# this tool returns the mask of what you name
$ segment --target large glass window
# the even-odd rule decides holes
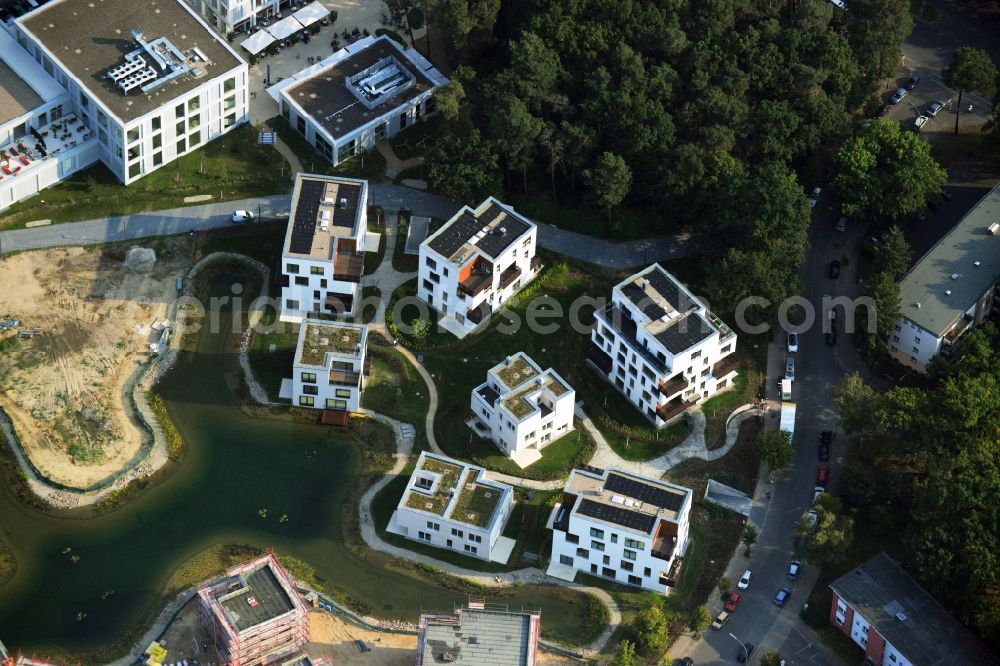
[[[158,132],[161,128],[161,119],[159,116],[152,118],[151,123],[153,133],[154,132]]]
[[[162,135],[158,134],[153,137],[152,142],[152,146],[155,150],[161,148],[162,144]]]
[[[187,104],[188,113],[193,113],[197,112],[200,108],[200,97],[194,97],[189,100]]]
[[[153,167],[160,166],[163,164],[162,152],[156,152],[153,156]]]
[[[236,78],[234,77],[229,79],[224,82],[223,92],[227,93],[235,90],[236,84]]]
[[[128,170],[128,174],[130,178],[139,176],[142,172],[142,161],[137,161],[129,166]]]
[[[127,139],[127,143],[130,144],[137,142],[141,137],[140,127],[135,127],[128,130],[126,135]]]
[[[186,142],[184,138],[180,138],[182,139],[178,140],[176,145],[178,154],[184,153],[186,150]]]

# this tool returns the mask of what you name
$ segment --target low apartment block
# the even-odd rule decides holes
[[[535,276],[539,263],[536,256],[537,227],[508,206],[491,197],[474,209],[466,206],[421,244],[419,254],[418,296],[441,314],[440,324],[462,338],[486,320]]]
[[[901,317],[889,335],[890,355],[904,365],[922,372],[934,355],[951,358],[959,341],[989,317],[1000,316],[1000,185],[985,196],[943,237],[920,259],[900,282]]]
[[[470,601],[466,607],[456,609],[453,613],[422,613],[418,625],[416,666],[428,666],[445,663],[497,666],[534,666],[538,661],[538,646],[540,635],[540,611],[512,611],[507,606],[487,605],[484,601]]]
[[[684,487],[618,470],[598,470],[589,468],[572,470],[565,486],[561,502],[553,509],[548,525],[553,534],[552,556],[548,574],[571,581],[579,571],[665,594],[676,585],[688,538],[692,491]]]
[[[296,176],[281,262],[282,286],[281,321],[297,322],[312,314],[324,313],[349,316],[353,315],[363,273],[367,220],[368,182],[363,180],[300,173]]]
[[[317,154],[334,165],[372,148],[379,142],[395,135],[435,112],[434,90],[448,81],[416,48],[404,49],[387,35],[362,38],[337,51],[316,64],[307,67],[266,89],[278,104],[280,114],[315,150]]]
[[[283,380],[280,397],[290,399],[295,406],[328,410],[346,413],[359,411],[361,404],[366,363],[367,326],[352,323],[311,320],[303,321],[300,330],[294,359],[293,378]]]
[[[261,558],[230,569],[225,577],[198,590],[200,616],[204,625],[215,642],[213,647],[219,663],[229,666],[255,666],[259,664],[279,663],[297,654],[309,640],[309,620],[308,609],[295,591],[294,582],[272,553]]]
[[[506,564],[514,545],[514,540],[501,536],[513,507],[513,490],[510,486],[487,479],[482,468],[424,451],[420,456],[406,488],[390,520],[387,531],[436,547],[448,549],[481,559]]]
[[[573,430],[575,391],[551,368],[543,371],[532,359],[521,351],[488,370],[487,381],[474,389],[471,396],[471,406],[474,416],[472,427],[480,435],[493,440],[496,445],[523,468],[541,458],[540,450],[553,441]]]
[[[830,623],[864,651],[865,663],[874,666],[948,666],[961,664],[994,665],[1000,663],[976,638],[973,634],[943,607],[890,557],[883,552],[829,584],[833,592],[830,613]]]
[[[657,427],[663,427],[679,419],[696,404],[733,385],[739,364],[735,355],[736,335],[677,279],[657,263],[614,286],[611,304],[596,311],[590,346],[586,353],[588,361]]]

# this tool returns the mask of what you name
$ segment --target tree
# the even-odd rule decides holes
[[[793,530],[795,536],[803,538],[805,542],[804,550],[806,559],[820,568],[833,566],[841,562],[853,542],[853,519],[841,514],[841,501],[824,492],[816,502],[814,509],[817,515],[815,525],[812,524],[808,513],[803,515]]]
[[[967,91],[975,91],[986,97],[990,97],[994,92],[998,75],[998,70],[988,54],[983,50],[972,47],[960,47],[955,50],[952,61],[949,66],[943,73],[943,82],[950,88],[958,90],[959,94],[956,109],[954,134],[958,135],[959,129],[959,118],[962,108],[962,101],[963,93]]]
[[[544,102],[548,100],[555,92],[562,70],[558,54],[535,33],[530,31],[522,33],[519,39],[511,43],[511,70],[515,76],[514,84],[520,98],[526,101],[533,110],[540,111]]]
[[[865,295],[871,298],[874,306],[866,310],[862,340],[871,362],[888,354],[888,338],[899,320],[901,309],[900,291],[899,284],[886,271],[877,274],[865,284]]]
[[[717,588],[720,593],[721,598],[725,599],[728,595],[732,587],[731,581],[727,577],[722,577],[717,584]]]
[[[758,536],[758,530],[752,523],[748,523],[746,526],[742,535],[742,542],[745,546],[744,555],[749,558],[751,555],[752,546],[757,542]]]
[[[548,158],[548,167],[550,174],[550,178],[553,197],[556,197],[556,189],[555,176],[556,168],[562,164],[565,146],[563,142],[563,137],[553,125],[547,125],[543,131],[541,137],[541,144]]]
[[[483,194],[498,189],[499,185],[498,159],[491,146],[485,141],[476,129],[472,129],[467,136],[453,136],[439,142],[428,152],[426,160],[428,179],[437,192],[449,198],[470,203],[482,198]]]
[[[858,372],[853,372],[840,378],[832,388],[832,398],[841,415],[841,423],[847,432],[859,432],[874,424],[874,403],[876,396],[876,391],[865,383]]]
[[[527,192],[527,169],[531,163],[533,150],[537,144],[537,140],[544,127],[544,120],[531,114],[524,102],[519,97],[510,93],[496,103],[489,118],[489,126],[490,136],[505,161],[506,171],[517,170],[523,171],[524,191]]]
[[[434,98],[438,112],[446,125],[455,121],[459,118],[466,95],[465,88],[461,81],[453,80],[435,90],[434,94]]]
[[[929,198],[939,193],[947,178],[946,173],[934,159],[930,151],[930,144],[918,137],[915,133],[904,131],[898,122],[882,119],[869,121],[857,135],[846,141],[836,154],[837,173],[834,182],[841,199],[841,208],[846,215],[853,216],[871,215],[881,218],[894,220],[914,214],[924,209]]]
[[[635,649],[635,644],[627,640],[622,640],[619,644],[617,653],[613,662],[613,666],[636,666]]]
[[[637,615],[633,627],[637,642],[636,642],[639,652],[648,655],[658,654],[666,648],[669,639],[666,616],[664,614],[659,600],[654,600],[646,605]]]
[[[689,620],[689,629],[697,636],[706,630],[710,624],[712,619],[710,611],[706,606],[702,605],[695,609]]]
[[[620,204],[628,193],[631,186],[632,178],[631,171],[622,158],[610,152],[605,152],[598,159],[593,169],[587,170],[584,176],[597,204],[606,209],[608,218],[607,222],[609,230],[612,224],[611,209]]]
[[[761,655],[760,660],[760,666],[781,666],[783,661],[779,652],[775,650],[771,650]]]
[[[559,127],[559,132],[564,149],[563,161],[570,169],[570,188],[575,190],[576,172],[590,162],[596,142],[596,137],[594,131],[585,125],[576,124],[563,120]]]
[[[775,429],[764,429],[758,436],[758,441],[761,461],[768,467],[770,473],[783,468],[789,464],[794,456],[794,449],[791,443],[791,434],[785,430]]]
[[[881,247],[878,252],[877,262],[879,271],[888,274],[890,278],[897,281],[903,277],[909,269],[912,256],[912,251],[902,231],[898,225],[892,225],[887,232],[883,235]]]

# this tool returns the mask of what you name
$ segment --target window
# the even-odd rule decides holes
[[[293,310],[299,310],[299,301],[290,299],[287,299],[285,303],[285,308]]]
[[[440,524],[432,521],[427,521],[426,523],[426,527],[434,531],[440,531]]]
[[[624,543],[625,547],[638,550],[643,550],[644,546],[643,542],[634,540],[633,539],[625,538]]]
[[[601,575],[605,577],[614,579],[616,576],[616,571],[608,567],[602,567]]]
[[[623,550],[623,557],[628,560],[636,560],[636,551],[627,549]]]
[[[141,144],[130,147],[128,150],[128,158],[130,162],[140,157],[142,153],[141,148]]]
[[[200,108],[200,97],[194,97],[187,101],[187,107],[188,113],[193,113],[197,112]]]
[[[98,121],[101,126],[106,128],[108,125],[108,119],[106,115],[98,108]]]
[[[921,342],[921,338],[919,336],[915,336],[914,339],[915,342],[919,344]]]
[[[181,119],[186,115],[185,110],[185,106],[182,102],[175,107],[175,118]]]
[[[186,151],[186,142],[184,138],[177,141],[176,148],[178,154],[182,153]]]
[[[235,112],[225,117],[223,121],[223,130],[227,129],[235,124],[236,120]]]
[[[598,541],[592,541],[591,544],[591,548],[598,551],[603,551],[605,550],[605,546],[602,542]]]
[[[433,270],[437,270],[437,265],[436,261],[429,257],[425,257],[425,264],[430,268]]]
[[[424,280],[422,284],[425,289],[429,291],[433,291],[433,285],[430,281],[426,280]]]
[[[306,125],[305,121],[303,117],[299,116],[296,121],[296,127],[300,134],[305,135],[306,131]]]
[[[590,530],[590,536],[594,538],[600,539],[604,539],[604,531],[596,528],[591,527]]]
[[[419,540],[428,541],[428,543],[431,539],[431,535],[429,533],[422,531],[418,531],[418,538]]]
[[[315,398],[311,396],[302,395],[299,399],[299,404],[302,406],[307,406],[312,407],[315,403]]]
[[[638,577],[630,574],[627,578],[629,584],[637,586],[641,586],[641,579]]]
[[[153,149],[158,149],[162,147],[162,134],[158,134],[153,137],[152,144]]]
[[[163,163],[162,152],[157,152],[153,154],[152,162],[154,167],[161,166]]]
[[[303,393],[309,395],[318,395],[318,386],[309,384],[303,386]]]
[[[570,566],[574,566],[574,561],[573,557],[566,555],[560,555],[560,564]]]
[[[347,401],[343,400],[333,399],[326,399],[326,407],[330,409],[342,411],[347,411]]]
[[[302,382],[312,383],[316,383],[317,379],[316,373],[312,372],[303,372],[299,375]]]
[[[568,543],[575,544],[579,544],[579,538],[577,535],[570,533],[566,533],[565,539]]]
[[[295,284],[302,286],[308,286],[309,282],[308,278],[303,276],[295,277]]]
[[[585,559],[589,559],[589,551],[586,549],[581,548],[577,548],[576,553],[577,556]]]
[[[351,389],[336,389],[335,393],[336,397],[341,398],[351,398]]]
[[[469,553],[473,554],[477,554],[478,553],[478,549],[476,546],[472,546],[468,544],[464,544],[464,550]]]
[[[463,531],[455,528],[451,528],[451,535],[457,537],[462,538],[465,536],[464,535]]]
[[[615,532],[610,535],[611,539],[611,543],[618,543],[618,536]]]
[[[700,357],[702,352],[699,350],[700,351],[693,352],[691,356],[692,361]]]
[[[231,92],[231,91],[235,90],[236,84],[236,78],[234,77],[225,81],[223,87],[223,93]]]
[[[129,166],[128,170],[128,174],[129,178],[133,178],[141,175],[142,171],[142,165],[141,161],[137,161]]]
[[[126,135],[128,144],[131,144],[137,141],[141,138],[140,127],[136,127],[128,130]]]
[[[315,275],[323,275],[323,267],[321,266],[310,266],[310,274]]]
[[[651,574],[651,570],[649,567],[645,567],[644,570],[644,574],[642,574],[646,577],[649,577]]]
[[[472,534],[470,533],[468,536],[468,540],[475,543],[482,543],[482,538],[480,535]]]
[[[161,130],[161,118],[158,116],[151,119],[151,123],[152,131],[156,132]]]
[[[286,265],[286,273],[293,274],[297,274],[301,271],[299,265],[290,263]]]
[[[632,562],[622,561],[620,563],[620,568],[626,571],[632,572],[634,570],[634,566]]]
[[[189,146],[192,148],[200,144],[201,140],[201,131],[194,131],[189,137]]]

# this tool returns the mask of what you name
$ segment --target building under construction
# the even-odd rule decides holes
[[[220,664],[231,666],[255,666],[287,661],[289,657],[299,652],[309,640],[308,610],[295,591],[292,579],[271,552],[266,556],[230,569],[226,577],[198,590],[203,624],[212,636]]]
[[[537,663],[538,643],[540,635],[540,611],[510,610],[504,605],[488,605],[481,601],[470,601],[467,606],[458,608],[452,613],[422,613],[419,621],[416,660],[416,666],[453,663],[468,666],[533,666]]]

